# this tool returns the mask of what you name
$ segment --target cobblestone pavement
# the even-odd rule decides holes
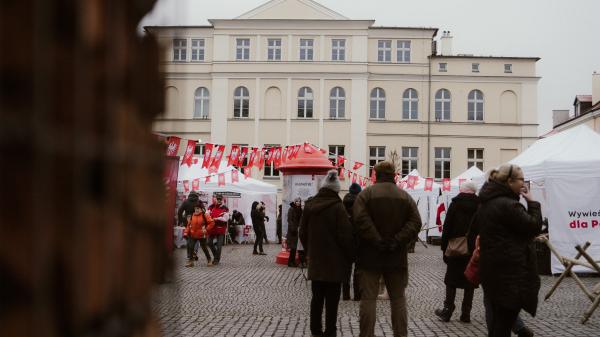
[[[310,291],[309,284],[303,280],[300,269],[274,264],[275,255],[280,249],[280,245],[266,245],[267,256],[251,255],[251,245],[229,245],[224,247],[221,265],[207,268],[205,261],[193,268],[185,268],[185,249],[178,249],[175,253],[176,270],[173,282],[159,287],[153,301],[155,313],[161,321],[164,336],[310,336],[308,315],[309,311]],[[476,289],[471,324],[460,323],[457,311],[449,323],[440,322],[432,312],[442,305],[444,293],[443,277],[445,270],[438,246],[423,247],[419,246],[416,253],[409,255],[410,282],[406,292],[409,311],[409,336],[486,336],[481,289]],[[538,314],[535,319],[524,313],[522,317],[538,336],[600,336],[600,308],[584,326],[579,323],[581,316],[591,303],[577,287],[571,278],[565,280],[550,300],[543,302],[543,297],[554,283],[554,277],[543,276]],[[358,302],[341,300],[338,317],[338,336],[359,336],[358,312]],[[389,301],[378,301],[378,321],[376,325],[376,336],[392,336]],[[582,280],[589,287],[600,280],[596,278],[587,277]],[[460,290],[457,295],[457,308],[462,297]]]

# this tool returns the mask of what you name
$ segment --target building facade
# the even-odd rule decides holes
[[[164,47],[162,69],[166,78],[166,104],[164,114],[155,121],[154,130],[163,134],[227,145],[237,144],[255,146],[296,144],[307,141],[352,160],[370,164],[360,169],[363,175],[368,176],[368,166],[386,158],[395,150],[401,158],[403,175],[416,167],[424,177],[451,178],[474,165],[486,170],[509,160],[537,139],[537,91],[536,58],[502,57],[484,57],[452,54],[450,32],[444,32],[439,40],[437,28],[376,27],[373,20],[351,20],[310,0],[273,0],[233,20],[208,20],[212,25],[183,27],[163,26],[145,27],[147,33],[155,36]],[[278,172],[268,166],[257,178],[279,184]]]
[[[600,133],[600,73],[594,72],[592,75],[592,95],[576,95],[573,105],[573,115],[571,116],[568,110],[553,110],[553,129],[545,135],[551,135],[582,124],[586,124],[595,131]]]

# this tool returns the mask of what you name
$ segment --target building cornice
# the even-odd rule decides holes
[[[527,60],[536,62],[540,60],[540,57],[525,57],[503,56],[488,56],[468,55],[431,55],[430,57],[433,59],[489,59],[512,60]]]
[[[309,19],[210,19],[209,22],[213,25],[215,29],[265,29],[265,27],[275,27],[278,29],[328,29],[326,30],[336,29],[367,30],[376,20],[331,20]]]

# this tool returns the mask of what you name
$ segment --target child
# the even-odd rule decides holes
[[[207,265],[212,267],[212,259],[207,247],[207,233],[214,227],[214,222],[210,215],[206,214],[201,201],[194,207],[194,212],[186,227],[185,233],[188,239],[187,248],[188,262],[185,267],[194,267],[194,249],[196,244],[199,240],[202,249],[207,259]]]

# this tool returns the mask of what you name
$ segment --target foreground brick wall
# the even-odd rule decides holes
[[[165,225],[162,147],[150,132],[152,119],[163,109],[163,87],[158,71],[158,48],[154,41],[142,39],[136,32],[138,22],[154,5],[155,0],[5,0],[0,5],[0,336],[154,336],[158,330],[151,316],[149,298],[153,285],[163,277],[168,261],[165,246]]]

